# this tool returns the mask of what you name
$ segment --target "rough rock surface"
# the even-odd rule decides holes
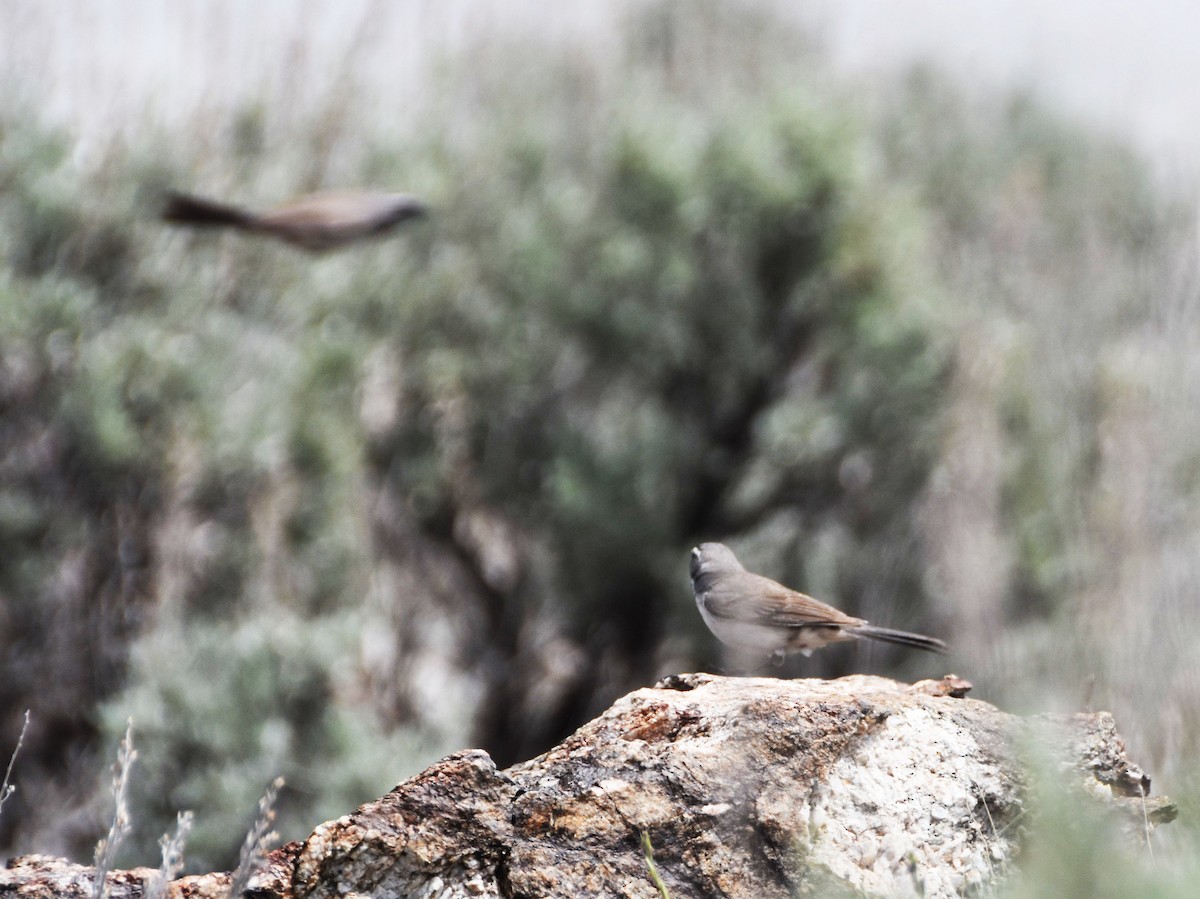
[[[839,889],[885,896],[952,896],[1001,876],[1016,852],[1025,807],[1019,750],[1034,731],[1079,787],[1114,808],[1159,823],[1173,818],[1173,806],[1163,798],[1144,800],[1150,781],[1126,759],[1110,715],[1099,713],[1053,719],[1038,726],[962,696],[969,684],[950,678],[910,685],[861,675],[832,681],[723,678],[697,674],[676,676],[625,697],[552,751],[501,772],[481,750],[454,754],[345,817],[323,823],[305,841],[278,849],[251,882],[250,895],[287,897],[366,895],[377,897],[657,897],[641,839],[648,834],[658,872],[672,897],[789,897],[799,893],[828,894]],[[0,897],[91,896],[91,869],[38,855],[14,860],[0,875]],[[180,878],[168,890],[175,899],[225,896],[230,882],[227,873]],[[110,897],[141,897],[149,870],[110,873]]]

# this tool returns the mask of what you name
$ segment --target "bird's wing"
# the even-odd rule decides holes
[[[852,627],[864,625],[866,621],[848,615],[831,606],[804,594],[790,589],[766,577],[745,573],[739,579],[738,589],[734,591],[715,589],[708,592],[707,609],[714,617],[785,627],[820,626],[837,626]]]
[[[344,227],[390,221],[401,211],[423,208],[415,198],[407,195],[368,191],[337,190],[317,192],[293,199],[266,212],[260,218],[273,223],[335,227]]]

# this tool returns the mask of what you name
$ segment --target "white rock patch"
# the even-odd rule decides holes
[[[981,870],[1008,858],[1013,848],[1003,837],[993,837],[982,797],[1004,793],[998,769],[980,760],[985,757],[971,733],[955,725],[951,717],[925,708],[913,707],[893,713],[883,725],[864,737],[855,750],[835,763],[825,782],[817,787],[810,801],[808,858],[867,893],[900,896],[952,897],[979,884]]]

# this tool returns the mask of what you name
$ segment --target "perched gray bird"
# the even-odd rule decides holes
[[[233,227],[244,231],[272,236],[312,252],[322,252],[385,234],[405,221],[425,215],[428,210],[424,203],[407,194],[360,191],[330,191],[306,195],[262,212],[258,212],[177,192],[168,192],[161,216],[168,223],[199,227]]]
[[[913,633],[877,627],[770,579],[747,571],[728,547],[720,543],[704,543],[692,550],[690,568],[692,586],[697,605],[708,628],[721,642],[738,649],[766,655],[781,655],[798,651],[806,656],[830,643],[865,638],[894,643],[943,654],[947,648],[941,640]]]

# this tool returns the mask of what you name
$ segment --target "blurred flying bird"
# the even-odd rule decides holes
[[[244,231],[272,236],[312,252],[323,252],[387,233],[405,221],[425,215],[428,210],[424,203],[407,194],[360,191],[330,191],[306,195],[262,212],[258,212],[177,192],[168,192],[161,218],[168,223],[197,227],[233,227]]]
[[[692,550],[690,568],[692,587],[697,605],[708,628],[721,642],[740,650],[780,656],[797,651],[806,656],[830,643],[866,638],[942,653],[947,649],[941,640],[917,634],[872,626],[864,620],[850,616],[831,606],[767,578],[747,571],[728,547],[720,543],[704,543]]]

